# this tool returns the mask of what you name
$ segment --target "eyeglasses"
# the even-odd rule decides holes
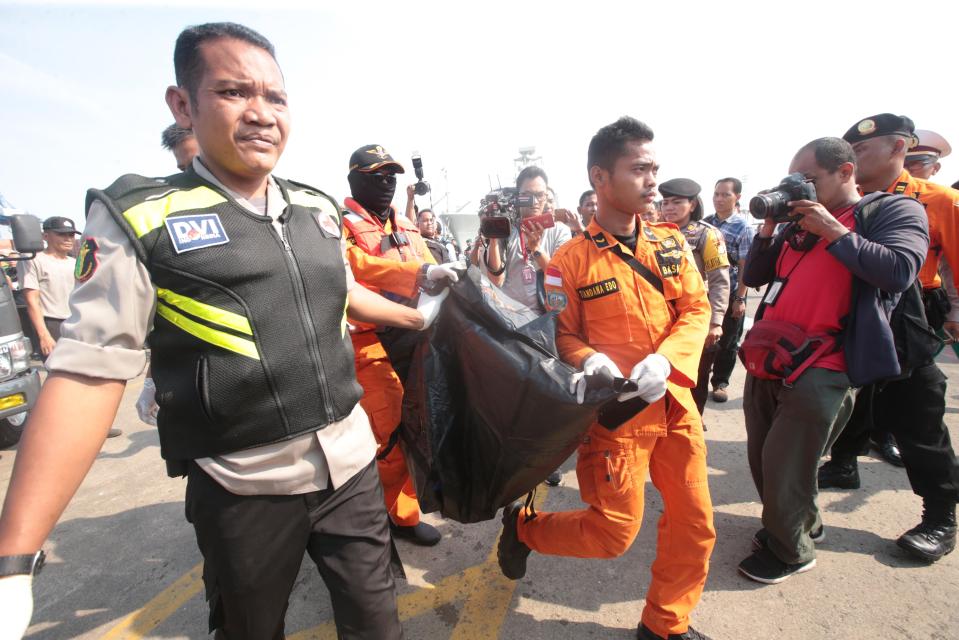
[[[368,174],[381,182],[386,185],[395,185],[397,180],[394,173],[375,172],[371,172]]]
[[[548,196],[548,192],[537,192],[525,191],[521,194],[525,196],[533,197],[539,202],[545,202]]]

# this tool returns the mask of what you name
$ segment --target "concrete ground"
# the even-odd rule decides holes
[[[747,468],[741,401],[743,370],[737,367],[728,404],[709,404],[706,415],[710,474],[718,539],[704,596],[694,615],[694,625],[716,640],[916,639],[957,640],[959,634],[959,552],[931,566],[915,562],[893,544],[896,537],[919,521],[921,500],[911,493],[905,472],[872,457],[861,458],[862,490],[824,493],[819,497],[828,536],[819,551],[817,568],[777,586],[762,586],[739,577],[735,567],[749,552],[750,538],[759,525],[760,508]],[[117,422],[125,434],[106,442],[96,464],[46,545],[49,565],[35,582],[36,608],[28,637],[38,640],[73,638],[207,638],[207,616],[193,531],[183,518],[184,480],[166,478],[155,430],[139,422],[133,406],[143,381],[129,384]],[[628,554],[614,560],[580,560],[532,555],[526,579],[514,583],[501,577],[491,556],[500,527],[496,521],[466,526],[427,516],[445,535],[441,544],[428,550],[399,542],[409,580],[399,583],[400,608],[407,639],[548,639],[633,638],[655,550],[655,523],[663,507],[657,492],[649,485],[644,527]],[[291,639],[334,638],[328,595],[310,560],[305,560],[291,598],[286,627]],[[565,464],[562,486],[540,492],[542,507],[553,511],[580,507],[573,460]],[[950,351],[940,359],[951,381],[946,418],[955,442],[959,437],[959,363]],[[5,491],[16,453],[5,450],[0,457],[0,485]]]

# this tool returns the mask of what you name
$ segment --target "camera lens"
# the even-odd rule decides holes
[[[754,218],[762,220],[768,217],[775,217],[781,213],[788,211],[787,204],[788,200],[785,194],[780,191],[774,191],[770,193],[756,195],[750,200],[749,209]]]

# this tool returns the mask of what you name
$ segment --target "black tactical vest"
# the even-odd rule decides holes
[[[131,240],[138,256],[149,272],[158,294],[154,324],[149,340],[159,414],[159,432],[163,459],[177,462],[226,453],[286,440],[324,427],[349,415],[363,393],[355,378],[352,344],[346,329],[346,279],[340,236],[338,207],[324,193],[302,184],[277,180],[288,204],[282,216],[283,235],[278,234],[267,216],[253,214],[220,189],[202,179],[191,168],[184,173],[158,179],[126,174],[104,191],[89,190],[86,208],[95,200],[102,201]]]

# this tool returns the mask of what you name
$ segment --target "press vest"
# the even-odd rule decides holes
[[[201,179],[192,168],[183,173],[159,179],[131,175],[123,176],[107,189],[88,191],[87,206],[99,199],[130,238],[139,260],[145,265],[158,292],[154,326],[148,338],[159,413],[158,422],[162,456],[169,461],[181,461],[227,453],[281,441],[323,428],[348,416],[363,392],[356,381],[351,342],[346,332],[346,283],[337,206],[326,194],[307,186],[277,179],[287,205],[280,219],[284,233],[278,235],[269,217],[250,212],[217,187]]]

